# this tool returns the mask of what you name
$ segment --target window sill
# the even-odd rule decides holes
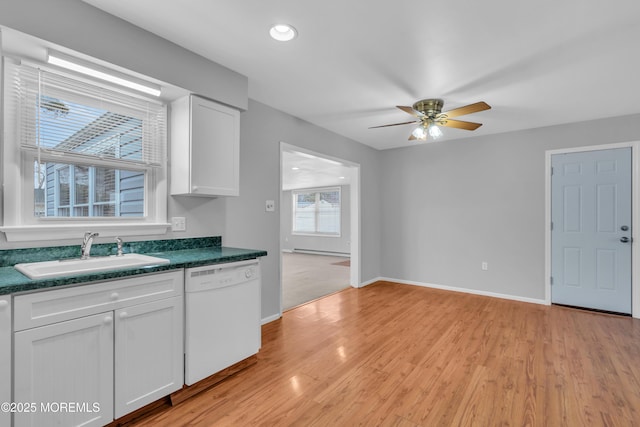
[[[48,240],[81,239],[84,233],[88,231],[100,233],[100,237],[112,237],[162,235],[166,233],[171,224],[165,223],[111,223],[107,224],[93,223],[85,224],[58,224],[26,226],[10,226],[0,227],[0,231],[4,233],[8,242],[44,241]]]

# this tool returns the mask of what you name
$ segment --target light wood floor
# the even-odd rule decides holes
[[[640,425],[640,320],[553,306],[544,306],[384,282],[379,282],[361,289],[349,289],[286,312],[282,319],[263,326],[263,345],[256,364],[206,392],[184,403],[138,422],[137,426],[393,426],[623,426]]]
[[[350,287],[350,267],[338,264],[350,259],[346,257],[342,257],[312,254],[282,252],[282,294],[283,310],[287,310],[302,304]]]

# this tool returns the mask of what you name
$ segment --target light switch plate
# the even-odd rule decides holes
[[[275,201],[273,200],[266,200],[265,206],[265,210],[268,212],[275,212]]]

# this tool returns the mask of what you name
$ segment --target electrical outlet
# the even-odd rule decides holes
[[[265,207],[266,212],[275,212],[275,201],[273,200],[266,200]]]
[[[186,231],[186,218],[184,217],[172,217],[171,220],[171,227],[172,231]]]
[[[483,262],[482,261],[481,268],[483,271],[487,271],[488,269],[488,262]]]

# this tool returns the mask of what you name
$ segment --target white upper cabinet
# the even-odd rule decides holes
[[[173,102],[171,106],[171,139],[170,143],[171,161],[171,195],[185,195],[211,197],[220,196],[239,196],[239,147],[240,111],[194,95],[190,95]]]

